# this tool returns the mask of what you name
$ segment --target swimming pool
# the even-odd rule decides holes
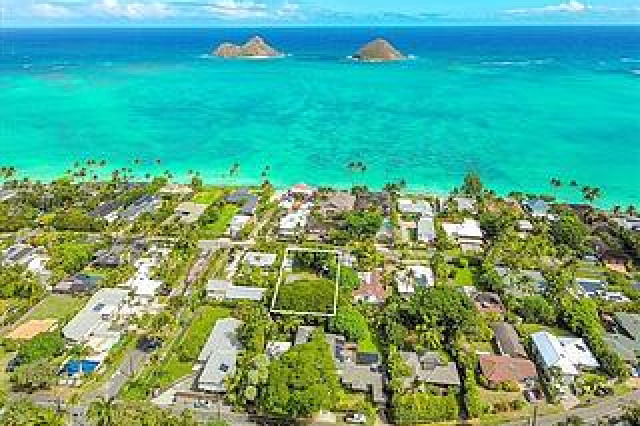
[[[62,372],[67,374],[72,375],[80,373],[91,373],[95,371],[98,367],[100,363],[96,361],[84,360],[72,360],[67,363],[63,368]]]

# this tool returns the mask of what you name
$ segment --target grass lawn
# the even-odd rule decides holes
[[[217,220],[213,223],[208,224],[202,227],[201,232],[201,236],[205,238],[215,238],[223,235],[226,231],[232,219],[238,211],[238,207],[231,204],[227,204],[222,207],[219,211],[219,215]]]
[[[88,299],[84,298],[76,298],[66,295],[51,294],[44,299],[31,313],[23,318],[23,320],[38,320],[51,318],[59,320],[64,320],[69,319],[83,307]]]
[[[526,337],[533,333],[542,331],[546,331],[556,336],[563,337],[575,337],[570,331],[557,327],[548,326],[539,324],[523,323],[523,324],[516,326],[516,328],[522,337]]]
[[[211,204],[217,201],[226,195],[227,191],[222,188],[212,187],[214,188],[208,188],[195,194],[192,200],[194,203],[207,204]]]
[[[298,279],[289,282],[285,280],[280,284],[275,305],[275,309],[288,311],[303,312],[333,313],[334,297],[336,289],[334,281],[322,278],[311,279],[304,276]],[[295,274],[297,276],[302,274]]]

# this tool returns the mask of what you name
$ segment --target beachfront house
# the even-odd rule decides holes
[[[318,202],[318,209],[321,214],[326,217],[330,217],[349,212],[354,210],[356,199],[356,197],[347,191],[331,191],[324,196],[322,200]]]
[[[636,216],[626,215],[628,216],[617,217],[613,219],[617,224],[626,230],[636,232],[640,232],[640,217]]]
[[[17,196],[18,192],[14,190],[6,189],[0,189],[0,202],[4,202],[8,201]]]
[[[213,300],[224,301],[245,300],[258,301],[262,300],[266,291],[266,288],[243,286],[235,286],[231,281],[225,280],[213,279],[208,281],[206,288],[207,297]]]
[[[483,244],[483,233],[480,224],[477,220],[467,218],[461,223],[443,223],[442,226],[449,239],[457,243],[465,251],[478,251],[482,250]]]
[[[417,288],[429,288],[435,286],[435,279],[433,271],[429,266],[421,265],[410,265],[403,269],[397,272],[395,278],[398,294],[404,297],[409,297],[415,294]]]
[[[307,224],[310,213],[310,205],[306,205],[299,209],[288,213],[280,219],[279,226],[279,235],[284,238],[290,238],[298,236],[304,231]]]
[[[530,214],[533,218],[543,218],[552,220],[555,217],[550,213],[551,207],[550,203],[546,202],[547,201],[538,198],[531,199],[525,200],[522,204],[523,209]]]
[[[406,198],[402,198],[398,200],[398,211],[403,214],[411,215],[415,215],[419,217],[434,217],[434,211],[433,207],[430,203],[425,200],[415,200]]]
[[[236,190],[232,193],[225,197],[226,202],[240,206],[240,214],[246,216],[253,216],[256,214],[259,203],[259,198],[255,195],[250,192],[249,188],[243,187]]]
[[[235,372],[238,354],[243,349],[237,335],[239,327],[242,325],[242,321],[234,318],[225,318],[217,321],[198,357],[197,362],[197,366],[199,370],[195,383],[196,390],[204,392],[217,393],[225,392],[224,380]]]
[[[552,380],[558,391],[562,394],[567,394],[569,391],[569,387],[582,372],[597,369],[600,365],[582,338],[570,337],[557,337],[546,331],[531,333],[531,338],[534,356],[536,361],[544,373]]]

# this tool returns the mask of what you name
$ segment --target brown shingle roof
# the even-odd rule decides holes
[[[497,384],[510,381],[520,382],[530,378],[535,378],[537,374],[535,366],[531,361],[523,359],[496,355],[480,355],[479,360],[481,372],[492,384]]]
[[[512,357],[527,358],[527,354],[524,347],[520,342],[518,334],[512,325],[505,322],[498,322],[493,325],[493,329],[496,341],[501,353]]]

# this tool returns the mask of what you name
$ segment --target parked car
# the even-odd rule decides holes
[[[11,373],[15,371],[18,367],[22,365],[24,360],[19,356],[15,356],[15,357],[11,359],[8,363],[6,368],[6,372]]]
[[[365,424],[367,421],[365,414],[361,413],[350,413],[345,416],[345,422],[353,424]]]
[[[139,339],[137,346],[138,349],[145,352],[152,352],[156,350],[162,346],[163,342],[162,338],[156,337],[143,337]]]

